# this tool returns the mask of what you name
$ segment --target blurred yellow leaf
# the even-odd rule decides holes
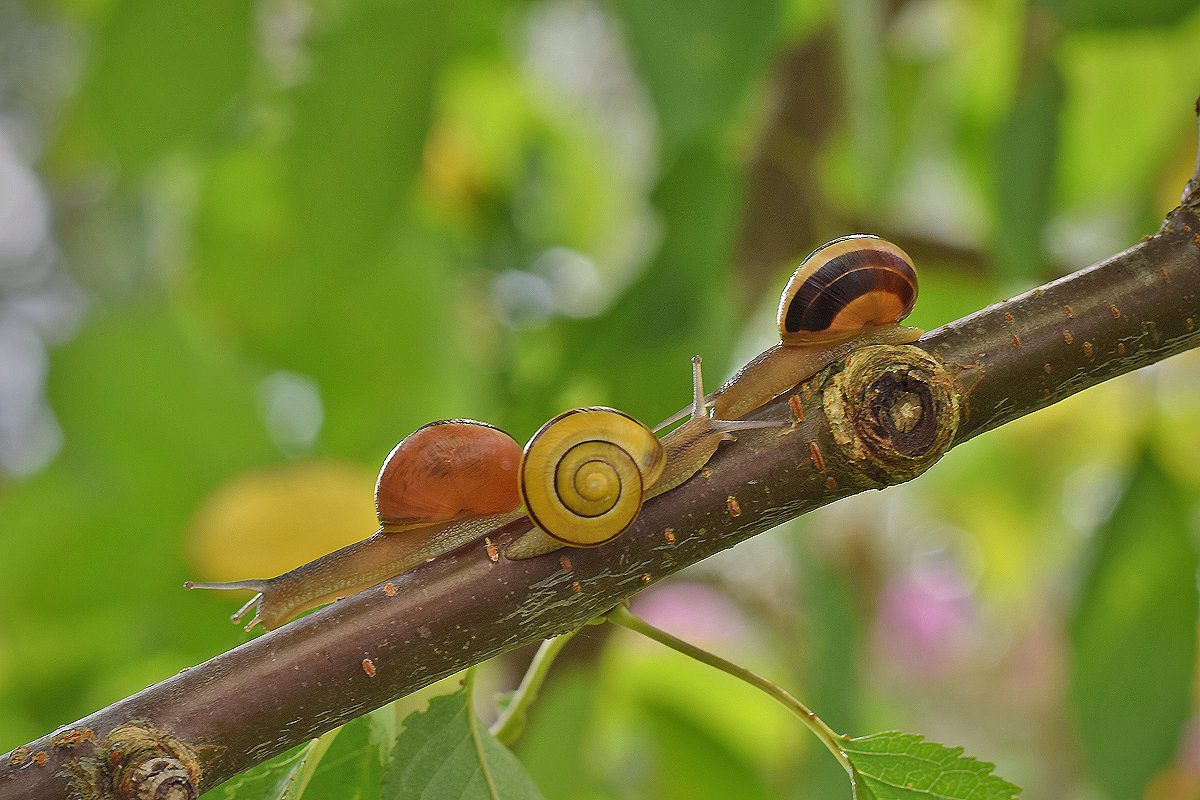
[[[250,577],[272,577],[319,556],[372,534],[378,527],[374,509],[374,474],[349,462],[315,459],[270,469],[243,473],[220,486],[201,506],[192,523],[188,539],[189,556],[199,580],[231,580]]]

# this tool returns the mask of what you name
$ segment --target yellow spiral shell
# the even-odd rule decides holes
[[[546,423],[527,443],[520,468],[520,489],[530,520],[553,538],[576,547],[598,546],[616,537],[632,523],[641,509],[644,490],[657,480],[665,464],[662,446],[651,430],[637,420],[617,410],[604,407],[587,407],[565,412]]]

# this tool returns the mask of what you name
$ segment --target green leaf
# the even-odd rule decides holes
[[[892,731],[846,740],[842,745],[856,773],[854,797],[881,800],[945,799],[996,800],[1015,797],[1021,789],[991,773],[995,765],[964,756],[962,748],[953,748],[934,742],[925,742],[923,736]]]
[[[736,119],[736,106],[761,73],[780,29],[780,4],[772,0],[755,0],[749,3],[699,2],[684,0],[650,3],[633,0],[613,0],[608,8],[620,19],[640,75],[654,99],[662,129],[663,150],[669,159],[695,139],[714,135],[729,119]]]
[[[392,712],[389,706],[353,720],[300,747],[287,752],[228,781],[205,795],[203,800],[298,800],[305,798],[316,800],[371,800],[380,794],[383,759],[394,738],[394,724],[390,723]]]
[[[501,798],[516,800],[535,799],[543,797],[528,774],[513,754],[490,735],[478,720],[469,705],[469,692],[465,688],[453,694],[432,698],[427,710],[409,715],[395,744],[390,761],[383,774],[384,800],[416,797],[495,800]]]
[[[1154,459],[1145,455],[1137,465],[1128,488],[1108,522],[1097,533],[1097,552],[1079,597],[1069,633],[1072,649],[1070,705],[1083,760],[1096,783],[1114,800],[1141,797],[1150,778],[1171,761],[1190,710],[1190,686],[1196,663],[1197,593],[1197,551],[1189,539],[1188,504]]]
[[[1044,0],[1040,5],[1044,5],[1057,15],[1059,20],[1072,30],[1103,30],[1122,31],[1133,28],[1147,28],[1185,25],[1188,15],[1195,10],[1194,0],[1141,0],[1135,3],[1124,0]]]
[[[249,68],[255,21],[252,4],[229,0],[195,3],[178,0],[133,0],[117,4],[98,37],[89,77],[80,96],[85,131],[68,128],[67,138],[97,134],[103,151],[116,155],[125,169],[137,169],[178,144],[202,140],[218,123],[221,114],[244,86]]]
[[[1027,278],[1039,275],[1044,262],[1043,229],[1049,215],[1056,174],[1060,110],[1063,104],[1065,91],[1061,74],[1054,62],[1046,61],[1037,74],[1031,77],[1017,98],[997,133],[995,193],[996,219],[995,254],[998,265],[1007,278]]]
[[[302,797],[317,800],[367,800],[378,797],[380,793],[384,757],[391,745],[392,739],[383,740],[375,734],[377,715],[368,715],[351,721],[342,726],[311,774],[302,794],[289,795],[288,800],[298,800]]]

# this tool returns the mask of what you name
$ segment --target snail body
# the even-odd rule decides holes
[[[185,588],[224,589],[249,589],[258,593],[231,618],[238,623],[252,608],[255,612],[245,628],[250,631],[257,623],[267,630],[273,630],[306,611],[360,591],[482,537],[489,532],[521,516],[519,511],[481,515],[433,525],[412,527],[401,531],[389,531],[382,528],[370,537],[327,554],[274,578],[214,583],[186,582]]]
[[[781,342],[749,362],[711,396],[716,416],[727,419],[740,417],[776,397],[857,348],[873,344],[905,344],[916,340],[924,331],[897,324],[914,308],[917,292],[917,279],[911,258],[897,246],[873,235],[854,235],[833,240],[812,252],[797,268],[782,293],[777,318]]]

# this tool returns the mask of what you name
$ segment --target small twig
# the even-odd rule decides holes
[[[837,759],[850,776],[854,777],[854,771],[840,742],[842,738],[802,702],[778,685],[754,672],[675,637],[635,616],[623,605],[619,605],[607,614],[608,621],[642,635],[705,664],[711,666],[743,681],[766,693],[796,715],[818,738]]]
[[[508,704],[490,727],[489,732],[505,745],[511,745],[522,733],[526,724],[528,708],[537,698],[541,688],[557,655],[565,645],[580,629],[544,640],[533,658],[521,682],[513,694]]]

